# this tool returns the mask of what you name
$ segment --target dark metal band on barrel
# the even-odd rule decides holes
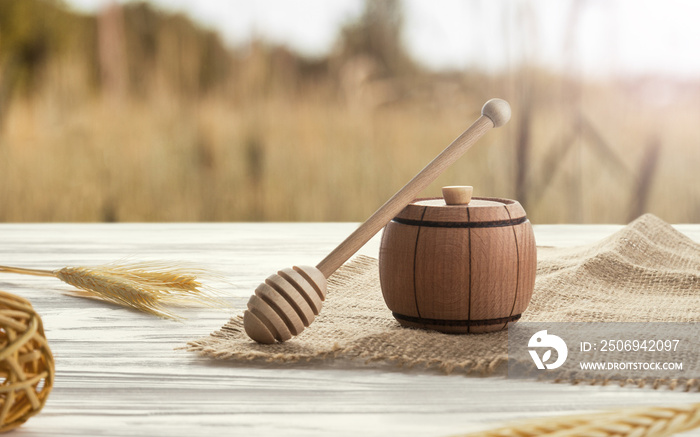
[[[481,222],[452,222],[430,221],[414,220],[395,217],[392,221],[401,224],[412,226],[447,228],[489,228],[515,226],[526,222],[528,217],[524,216],[516,219]]]
[[[392,311],[393,316],[397,319],[412,323],[439,326],[480,326],[500,324],[511,322],[520,319],[521,314],[500,318],[476,320],[455,320],[433,319],[415,317],[403,315]]]

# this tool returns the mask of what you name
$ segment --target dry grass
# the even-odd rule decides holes
[[[489,134],[424,193],[437,196],[441,185],[474,184],[475,195],[509,197],[522,201],[533,223],[586,222],[627,222],[635,215],[650,211],[670,222],[700,222],[700,188],[697,171],[700,166],[700,82],[654,78],[618,79],[601,82],[570,78],[525,66],[496,75],[472,71],[432,74],[413,63],[401,48],[400,2],[368,1],[364,15],[341,30],[336,49],[326,57],[310,61],[286,49],[256,41],[246,48],[227,49],[215,34],[202,30],[184,16],[167,14],[140,3],[106,9],[97,16],[80,16],[46,0],[0,1],[4,14],[0,55],[0,221],[241,221],[245,220],[362,221],[477,118],[481,104],[493,96],[508,99],[514,109],[511,123]],[[647,152],[654,143],[660,146],[658,158]]]
[[[335,100],[307,94],[304,98],[276,95],[236,103],[214,97],[186,102],[163,95],[114,103],[76,91],[70,99],[49,89],[31,102],[21,101],[11,107],[0,142],[0,221],[243,221],[247,220],[362,221],[430,160],[477,117],[482,101],[496,94],[512,102],[515,116],[509,125],[490,133],[424,194],[438,196],[440,185],[474,184],[476,195],[514,197],[516,164],[513,146],[518,128],[518,111],[532,110],[531,140],[532,156],[528,170],[529,199],[526,207],[533,223],[582,222],[625,222],[634,190],[634,177],[619,168],[581,136],[555,168],[546,168],[544,156],[570,132],[575,121],[562,101],[546,101],[546,96],[522,109],[517,99],[496,83],[478,95],[464,95],[460,101],[412,100],[382,107],[354,107]],[[689,102],[684,108],[638,104],[611,86],[591,88],[579,108],[634,174],[649,138],[657,138],[663,146],[647,209],[670,222],[700,222],[700,186],[696,172],[700,164],[700,133],[695,126],[700,107]],[[539,184],[548,172],[557,172],[546,187]]]

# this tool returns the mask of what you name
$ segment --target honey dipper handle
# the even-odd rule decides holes
[[[480,137],[493,127],[498,127],[506,123],[510,118],[511,113],[509,104],[505,101],[500,99],[490,99],[482,108],[481,117],[456,139],[410,181],[318,264],[317,268],[328,278],[407,205],[414,199],[447,168],[463,155]]]

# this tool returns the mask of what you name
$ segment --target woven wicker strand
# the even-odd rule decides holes
[[[555,418],[545,418],[522,423],[507,427],[475,433],[464,434],[463,437],[532,437],[536,436],[555,437],[610,437],[614,436],[657,437],[669,436],[694,429],[700,426],[700,403],[691,405],[672,407],[650,407],[630,409],[622,409],[600,414],[566,416]]]
[[[27,300],[0,290],[0,375],[3,379],[0,388],[0,432],[5,432],[18,427],[42,409],[52,388],[54,379],[54,360],[44,333],[41,319]]]

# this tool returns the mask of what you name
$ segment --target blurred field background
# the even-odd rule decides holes
[[[576,72],[576,58],[569,71],[555,71],[528,61],[527,52],[514,67],[496,72],[470,67],[441,72],[423,66],[406,52],[401,0],[366,0],[362,14],[342,26],[330,54],[311,58],[260,37],[238,46],[223,43],[221,36],[181,14],[163,11],[147,3],[111,4],[95,14],[79,13],[62,3],[49,0],[0,0],[0,221],[362,221],[477,118],[482,104],[491,97],[507,98],[514,110],[511,123],[488,134],[424,194],[437,196],[441,185],[474,185],[476,195],[514,198],[524,204],[532,223],[625,223],[647,211],[673,223],[700,223],[700,78],[679,78],[650,75],[591,77]],[[504,29],[528,39],[528,1],[516,2],[516,28],[504,21]],[[569,31],[577,26],[576,8],[586,4],[573,0]],[[562,33],[562,58],[569,56],[566,49],[571,33]]]

